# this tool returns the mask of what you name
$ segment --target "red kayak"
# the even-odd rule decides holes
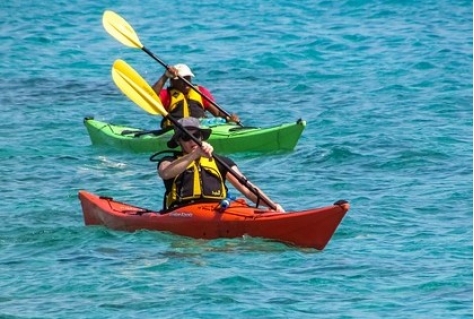
[[[170,211],[154,211],[120,202],[108,197],[103,197],[81,190],[78,195],[81,203],[84,219],[86,225],[102,225],[115,230],[132,231],[144,229],[148,230],[165,231],[180,235],[201,239],[232,238],[245,236],[259,237],[278,241],[302,247],[315,248],[321,251],[326,246],[349,208],[349,203],[342,200],[338,201],[331,206],[310,209],[294,212],[281,213],[266,209],[255,208],[247,205],[243,198],[230,202],[228,207],[222,206],[219,202],[189,204]]]

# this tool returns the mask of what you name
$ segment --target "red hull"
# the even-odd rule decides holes
[[[81,190],[78,195],[80,200],[86,225],[102,225],[115,230],[132,231],[144,229],[169,232],[194,238],[207,239],[240,237],[246,235],[270,239],[287,243],[302,247],[316,248],[321,251],[326,246],[349,208],[349,204],[343,200],[331,206],[324,207],[295,212],[282,213],[250,207],[240,200],[231,203],[229,207],[222,211],[218,210],[217,203],[202,203],[185,206],[164,214],[119,202],[112,199],[95,195],[86,191]]]

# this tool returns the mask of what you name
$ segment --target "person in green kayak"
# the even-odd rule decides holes
[[[239,118],[235,113],[228,117],[215,106],[179,78],[178,75],[190,82],[194,76],[190,68],[185,64],[177,64],[173,66],[170,66],[156,82],[152,88],[158,95],[165,109],[176,119],[191,116],[197,118],[201,118],[205,117],[205,111],[208,111],[216,117],[221,117],[232,122],[239,122]],[[199,85],[194,86],[204,95],[214,102],[214,98],[208,89]],[[169,120],[163,119],[160,126],[164,129],[174,126]],[[165,84],[169,79],[170,83],[168,87],[164,88]]]
[[[168,142],[168,147],[173,149],[180,146],[182,152],[175,152],[174,156],[166,156],[161,159],[157,166],[159,176],[164,180],[165,190],[164,208],[166,209],[186,204],[191,202],[224,200],[227,196],[227,190],[226,181],[228,181],[247,198],[257,204],[266,204],[257,195],[239,181],[228,169],[229,168],[245,179],[233,160],[227,157],[213,154],[213,148],[209,143],[205,142],[211,134],[211,129],[204,129],[200,127],[200,120],[188,116],[177,121],[202,143],[201,147],[179,128],[175,127],[173,136]],[[269,199],[262,191],[247,181],[247,185],[258,190],[261,196],[280,212],[284,212],[283,208]],[[229,167],[227,168],[213,158],[218,158]]]

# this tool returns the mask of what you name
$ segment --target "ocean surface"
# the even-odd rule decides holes
[[[0,318],[419,318],[472,318],[473,304],[473,165],[472,1],[425,0],[267,1],[232,0],[172,1],[62,1],[3,0],[0,4],[0,117],[0,180],[2,208],[0,212]],[[293,152],[231,155],[248,178],[288,211],[328,205],[339,199],[347,199],[352,207],[324,251],[299,248],[255,238],[196,240],[165,233],[143,231],[130,233],[85,226],[77,194],[81,188],[140,206],[160,209],[164,189],[147,154],[136,154],[92,144],[82,122],[85,116],[118,124],[149,129],[157,128],[161,118],[144,112],[120,92],[110,77],[113,60],[124,59],[152,85],[161,75],[163,67],[141,51],[126,47],[107,34],[101,25],[104,10],[115,10],[133,26],[143,44],[167,64],[188,63],[196,75],[195,82],[210,88],[220,106],[239,115],[244,125],[265,127],[304,118],[308,125]]]

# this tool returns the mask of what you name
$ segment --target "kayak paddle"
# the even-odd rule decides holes
[[[165,118],[171,121],[175,126],[181,130],[197,144],[201,147],[202,146],[202,142],[192,134],[167,112],[163,106],[159,98],[154,91],[144,79],[129,65],[124,61],[119,59],[114,62],[112,69],[112,78],[119,89],[134,102],[146,111],[152,114],[160,114]],[[213,158],[228,170],[240,183],[246,187],[256,195],[258,200],[261,199],[272,209],[276,209],[271,200],[263,194],[244,177],[236,172],[218,157],[213,156]]]
[[[156,56],[140,42],[140,39],[130,24],[126,20],[116,13],[110,10],[105,10],[102,21],[105,29],[110,35],[123,44],[129,47],[140,49],[146,53],[168,70],[170,66]],[[216,103],[204,94],[201,93],[199,89],[186,79],[178,75],[178,78],[185,82],[187,85],[199,94],[206,100],[214,106],[222,113],[228,117],[232,116],[228,112],[223,109]],[[236,122],[239,126],[243,127],[240,121]]]
[[[123,60],[116,60],[113,65],[112,72],[112,77],[116,85],[120,88],[122,92],[145,111],[153,115],[160,115],[164,114],[160,110],[164,108],[157,94],[141,76]]]

